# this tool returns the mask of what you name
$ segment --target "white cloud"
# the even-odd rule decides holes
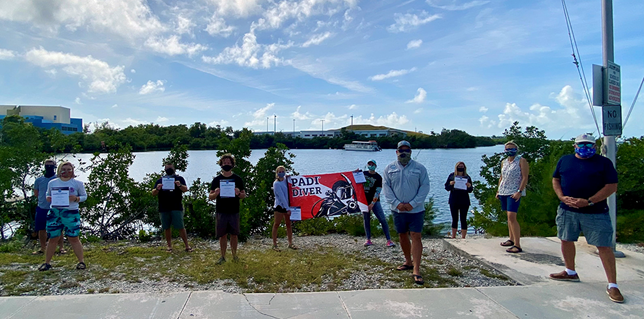
[[[135,69],[131,69],[130,72],[134,74],[135,72],[136,74],[136,70]]]
[[[353,110],[358,108],[357,105],[353,104],[349,106],[348,107],[349,110]]]
[[[303,60],[294,59],[296,60],[289,60],[288,63],[295,68],[313,77],[321,79],[329,83],[341,86],[353,91],[365,93],[369,93],[374,90],[370,87],[366,86],[357,81],[346,80],[337,76],[338,75],[333,74],[329,67],[318,59],[314,64]]]
[[[258,44],[254,31],[245,34],[242,41],[242,45],[235,44],[234,46],[225,48],[220,54],[214,57],[202,56],[202,60],[207,63],[216,64],[236,64],[247,67],[256,68],[262,67],[267,69],[274,65],[279,65],[285,62],[276,55],[281,51],[294,45],[292,42],[285,44],[279,43],[275,43],[268,45]]]
[[[15,55],[14,51],[4,49],[0,49],[0,60],[10,60],[14,58],[15,56]]]
[[[233,33],[236,28],[232,26],[227,25],[224,19],[214,14],[210,19],[208,24],[206,27],[205,31],[212,36],[217,36],[228,37]]]
[[[268,116],[268,111],[272,109],[275,105],[275,103],[268,103],[266,106],[258,109],[252,113],[253,120],[251,121],[245,122],[244,126],[247,127],[253,127],[266,124],[266,120]]]
[[[261,10],[260,2],[263,2],[263,0],[209,0],[209,2],[213,3],[217,9],[217,13],[221,15],[229,15],[239,17],[246,17],[254,13],[260,12]]]
[[[126,119],[121,121],[119,121],[125,125],[123,126],[137,126],[143,124],[147,124],[148,122],[130,118],[129,117]]]
[[[478,87],[477,87],[469,87],[465,90],[469,92],[480,90],[479,89]]]
[[[106,31],[130,40],[141,38],[146,38],[151,35],[162,32],[166,29],[156,16],[152,13],[145,0],[120,0],[98,1],[62,0],[53,1],[31,0],[0,1],[0,20],[31,23],[40,28],[55,33],[62,26],[71,31],[84,27],[99,32]]]
[[[165,92],[164,81],[160,80],[158,80],[154,82],[150,80],[145,84],[143,85],[139,91],[139,94],[144,95],[149,94],[155,92]]]
[[[118,106],[118,104],[114,104],[113,106],[112,104],[112,108],[117,108]]]
[[[418,114],[422,113],[423,109],[424,108],[419,108],[415,110],[414,113],[414,114]]]
[[[76,97],[75,99],[75,103],[78,104],[82,104],[81,101],[80,97]]]
[[[158,123],[168,122],[169,120],[168,118],[160,116],[158,116],[155,122]]]
[[[332,32],[324,32],[326,33],[314,35],[307,41],[303,44],[302,43],[302,47],[308,47],[312,45],[318,45],[324,41],[325,40],[332,36]]]
[[[300,112],[301,108],[301,106],[298,106],[295,112],[294,111],[291,115],[294,119],[299,120],[307,120],[312,118],[312,115],[307,111],[306,113],[302,113]]]
[[[413,99],[406,101],[406,103],[421,103],[425,100],[427,93],[423,88],[418,88],[417,91],[417,93]]]
[[[208,126],[213,127],[219,126],[222,127],[228,126],[229,122],[225,120],[216,121],[218,120],[216,120],[209,123],[208,122]]]
[[[152,37],[145,41],[145,46],[151,49],[156,52],[170,55],[170,56],[186,54],[191,56],[207,49],[207,47],[200,44],[191,43],[191,44],[180,43],[178,35],[173,35],[167,38]]]
[[[185,34],[192,34],[192,28],[196,26],[196,25],[191,19],[180,14],[176,16],[175,28],[175,32],[180,35]]]
[[[451,11],[465,10],[474,7],[484,5],[491,1],[485,1],[477,0],[466,2],[455,0],[425,0],[429,5],[433,7]]]
[[[429,15],[426,11],[422,11],[419,15],[407,13],[408,14],[395,13],[394,16],[395,23],[389,26],[387,30],[394,33],[400,32],[404,32],[412,30],[420,26],[436,20],[441,18],[440,14]]]
[[[49,74],[53,77],[56,76],[57,72],[57,70],[55,69],[48,69],[50,70],[45,70],[45,73]]]
[[[413,40],[408,43],[407,45],[407,49],[417,48],[420,47],[423,42],[422,39],[416,39],[418,40]]]
[[[347,7],[351,8],[358,4],[356,0],[315,0],[295,1],[284,0],[277,2],[272,2],[273,5],[264,10],[263,17],[252,25],[260,29],[277,29],[286,21],[293,19],[301,22],[312,16],[319,15],[324,15],[331,16]]]
[[[483,106],[482,106],[479,108],[479,112],[486,113],[489,109],[487,107]]]
[[[416,70],[416,68],[414,67],[408,70],[406,69],[396,70],[391,70],[386,74],[380,74],[369,77],[370,80],[374,81],[378,81],[383,80],[388,78],[401,76],[407,74]]]
[[[32,64],[45,68],[52,67],[61,67],[65,73],[81,78],[83,85],[87,85],[88,92],[103,93],[109,93],[116,92],[117,88],[126,81],[123,66],[110,67],[108,63],[95,59],[91,56],[83,57],[73,55],[59,52],[48,51],[42,48],[29,50],[25,55],[25,59]]]
[[[530,106],[528,110],[524,110],[515,103],[506,103],[503,112],[498,115],[498,121],[492,120],[486,116],[480,117],[481,126],[486,127],[496,126],[499,128],[506,128],[516,121],[519,121],[524,126],[532,125],[545,130],[557,130],[569,128],[591,129],[595,127],[592,117],[588,109],[588,105],[586,100],[576,95],[571,86],[567,85],[558,93],[552,93],[551,96],[559,105],[559,107],[553,108],[536,103]]]
[[[393,113],[383,116],[377,117],[372,113],[369,118],[364,118],[360,116],[354,118],[354,124],[369,124],[381,126],[396,127],[401,127],[410,122],[406,115],[399,116],[396,112],[391,112]]]

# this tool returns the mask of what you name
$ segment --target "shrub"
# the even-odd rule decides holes
[[[294,223],[294,231],[302,235],[316,236],[317,235],[324,235],[328,233],[335,228],[334,223],[326,218],[313,218],[302,221],[298,221]]]
[[[335,231],[338,233],[344,233],[348,234],[352,236],[365,236],[364,223],[362,214],[351,214],[349,215],[343,215],[335,218],[331,221],[335,224]]]
[[[644,242],[644,211],[640,210],[623,211],[622,214],[617,216],[617,240],[621,242]]]

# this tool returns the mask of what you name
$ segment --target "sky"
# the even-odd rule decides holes
[[[0,105],[60,105],[71,108],[72,117],[81,117],[86,124],[108,122],[117,128],[149,123],[164,125],[202,123],[263,131],[276,127],[277,131],[333,129],[353,124],[371,124],[427,133],[444,129],[460,129],[474,135],[499,135],[515,121],[543,129],[551,139],[568,139],[581,133],[597,131],[574,63],[561,1],[469,0],[415,0],[407,1],[325,0],[16,0],[0,2]],[[614,3],[615,62],[621,66],[623,114],[625,118],[644,75],[644,0],[621,0]],[[601,0],[568,1],[568,10],[588,82],[592,88],[592,64],[602,64]],[[640,97],[624,130],[624,136],[644,136],[644,97]],[[593,107],[601,128],[601,108]]]

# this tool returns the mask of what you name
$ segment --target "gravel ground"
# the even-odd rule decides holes
[[[619,251],[629,251],[641,253],[644,253],[644,243],[632,244],[624,244],[618,243],[616,249]]]
[[[412,271],[402,272],[393,269],[405,261],[400,246],[386,247],[384,238],[373,238],[373,246],[363,247],[364,238],[334,234],[324,236],[294,237],[294,243],[302,249],[319,249],[326,247],[336,249],[343,254],[355,256],[364,262],[356,266],[357,270],[352,272],[339,284],[331,278],[323,277],[322,284],[316,284],[295,289],[279,289],[273,292],[300,292],[320,291],[405,288],[415,287],[410,280]],[[150,278],[141,276],[134,282],[125,278],[115,270],[110,278],[95,278],[92,272],[88,271],[82,281],[76,281],[78,270],[55,267],[55,271],[60,273],[56,278],[69,278],[69,280],[51,280],[47,282],[36,282],[42,277],[36,269],[39,265],[28,265],[30,274],[17,288],[21,288],[21,295],[61,295],[95,293],[162,293],[201,290],[221,290],[232,293],[263,291],[261,285],[253,283],[253,278],[248,278],[249,288],[243,289],[230,279],[218,280],[205,284],[198,284],[187,279],[173,279],[160,276]],[[443,238],[423,239],[423,253],[422,268],[426,283],[425,287],[476,287],[518,285],[517,283],[474,259],[467,258],[443,248]],[[254,238],[240,244],[240,251],[269,250],[272,246],[272,240],[267,238]],[[210,241],[201,241],[196,248],[200,251],[218,251],[218,242]],[[145,244],[137,243],[126,243],[116,249],[133,246],[149,246],[162,248],[164,244],[161,240]],[[8,270],[25,271],[25,264],[16,264],[0,267],[0,276]],[[0,295],[7,295],[0,281]],[[285,239],[280,239],[281,248],[286,249]],[[94,264],[89,260],[89,267],[101,267]]]

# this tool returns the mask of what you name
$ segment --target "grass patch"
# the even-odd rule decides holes
[[[81,286],[76,282],[74,281],[66,281],[59,285],[59,288],[62,289],[67,289],[77,287]]]
[[[488,270],[483,268],[479,269],[480,273],[487,277],[492,278],[494,278],[504,280],[510,280],[507,276],[500,274],[495,274]]]
[[[450,267],[447,272],[447,274],[453,277],[458,277],[463,276],[463,272],[460,270],[453,267]]]

